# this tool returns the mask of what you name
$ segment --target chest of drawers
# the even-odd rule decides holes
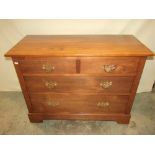
[[[115,121],[126,124],[129,123],[130,117],[130,113],[138,85],[147,56],[153,56],[153,53],[141,43],[133,36],[129,35],[84,35],[42,36],[35,35],[33,36],[27,36],[8,52],[5,56],[12,58],[19,80],[27,106],[29,113],[28,115],[31,122],[41,122],[48,119],[70,119],[93,120],[108,120]]]

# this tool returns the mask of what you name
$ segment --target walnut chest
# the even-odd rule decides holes
[[[47,119],[68,119],[95,120],[108,120],[126,124],[129,123],[131,110],[138,85],[147,56],[153,56],[153,53],[133,36],[131,35],[48,35],[29,35],[22,40],[5,55],[12,58],[19,80],[26,103],[29,111],[28,115],[31,122],[41,122]]]

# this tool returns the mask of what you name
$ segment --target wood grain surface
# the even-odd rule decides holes
[[[76,58],[72,57],[68,57],[64,58],[64,57],[59,58],[55,58],[51,57],[52,58],[31,58],[27,59],[27,58],[22,59],[18,59],[19,64],[22,72],[24,74],[71,74],[76,73]],[[52,71],[52,69],[50,70],[51,67],[55,68]],[[49,72],[48,70],[49,67]]]
[[[71,92],[78,93],[93,93],[91,92],[98,93],[129,93],[131,92],[131,88],[134,78],[135,77],[110,77],[90,76],[56,76],[52,75],[54,76],[26,76],[24,77],[25,83],[29,92],[45,92],[43,91],[50,92],[68,92],[73,93]],[[100,85],[101,82],[112,82],[112,85],[108,88],[102,88]],[[57,85],[53,88],[48,88],[47,83],[57,83]]]
[[[138,61],[139,63],[139,58],[137,57],[118,57],[116,60],[116,57],[84,57],[80,59],[81,63],[81,73],[89,74],[93,73],[105,75],[109,75],[113,76],[118,75],[135,75],[137,71]],[[104,67],[109,65],[114,65],[115,67],[115,69],[109,72],[107,72]]]
[[[29,112],[28,116],[31,122],[41,122],[46,119],[66,119],[95,120],[113,120],[119,123],[128,124],[130,119],[130,114],[137,88],[147,56],[153,56],[154,54],[144,45],[133,36],[131,35],[53,35],[31,35],[25,37],[14,47],[7,53],[5,55],[13,58],[13,61],[19,80]]]
[[[77,113],[81,114],[88,113],[102,113],[100,114],[109,113],[120,113],[124,114],[125,112],[129,97],[129,96],[122,95],[120,96],[114,96],[110,95],[108,96],[100,94],[74,94],[60,93],[62,94],[56,93],[31,93],[30,96],[32,104],[34,111],[32,112],[38,112],[57,113],[67,113],[72,114]]]
[[[154,54],[144,45],[133,36],[131,35],[29,35],[24,38],[8,52],[5,56],[10,57],[32,56],[85,56],[138,56],[153,56]]]

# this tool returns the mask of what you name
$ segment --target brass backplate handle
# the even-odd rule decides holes
[[[57,86],[57,82],[53,81],[44,81],[45,86],[49,89],[52,89],[56,87]]]
[[[103,107],[101,108],[107,107],[111,104],[108,102],[98,102],[97,105],[99,107]]]
[[[47,72],[51,72],[56,69],[55,68],[55,67],[48,63],[42,65],[42,69],[46,71]]]
[[[111,64],[109,65],[103,65],[103,68],[105,72],[109,73],[115,70],[116,70],[117,66],[118,65]]]
[[[48,106],[55,107],[59,105],[59,102],[51,101],[49,101],[47,102]]]
[[[102,81],[100,84],[101,87],[105,89],[106,89],[112,86],[112,81]]]

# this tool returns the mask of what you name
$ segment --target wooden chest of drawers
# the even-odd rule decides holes
[[[13,61],[21,86],[29,112],[29,118],[31,122],[41,122],[46,119],[71,119],[94,120],[111,120],[116,121],[119,123],[128,123],[130,119],[130,113],[144,64],[147,56],[151,56],[154,54],[133,36],[129,35],[84,35],[68,36],[27,36],[8,52],[5,56],[12,57]]]

